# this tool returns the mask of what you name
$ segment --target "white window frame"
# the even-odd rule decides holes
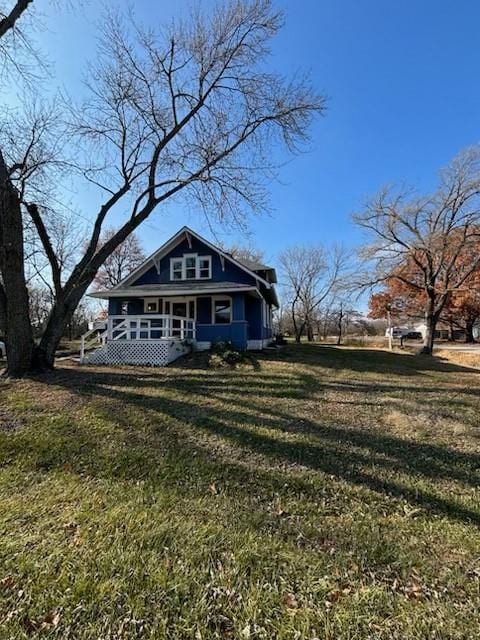
[[[211,320],[212,325],[219,325],[219,326],[233,323],[232,322],[233,314],[233,300],[231,296],[225,295],[219,295],[215,296],[212,296]],[[215,320],[215,303],[219,301],[225,301],[230,300],[230,317],[228,323],[217,323]]]
[[[269,304],[265,301],[264,300],[265,310],[265,324],[266,328],[271,328],[271,308]]]
[[[201,280],[210,280],[212,277],[212,255],[199,255],[196,253],[188,253],[180,257],[170,258],[170,281]],[[195,258],[195,276],[187,278],[187,268],[186,263],[188,258]],[[208,276],[200,276],[200,261],[204,260],[208,261]],[[181,272],[181,278],[174,278],[174,263],[181,263],[182,267]],[[188,267],[191,269],[194,267]]]
[[[153,298],[144,298],[144,313],[159,313],[159,298],[155,298],[151,297]],[[156,308],[152,311],[147,309],[147,305],[151,303],[155,303]]]
[[[204,280],[208,280],[212,278],[212,256],[210,255],[207,255],[203,256],[197,256],[197,260],[196,265],[197,269],[196,270],[197,279]],[[203,278],[200,274],[200,261],[205,259],[208,263],[208,276],[203,276]]]
[[[197,315],[197,298],[194,296],[185,296],[181,297],[167,297],[162,299],[162,314],[167,315],[171,315],[173,303],[186,303],[187,307],[187,314],[188,312],[189,304],[192,300],[194,304],[194,315],[193,319],[187,316],[188,319],[196,321]],[[167,314],[166,309],[166,305],[167,301],[169,304],[169,313]]]
[[[182,271],[183,280],[192,280],[197,279],[198,269],[197,270],[198,264],[198,254],[189,253],[183,255],[183,273]],[[189,269],[193,269],[195,273],[194,277],[187,277],[187,260],[192,257],[194,261],[194,267],[188,267]]]
[[[184,269],[185,265],[183,258],[177,258],[179,257],[175,258],[171,258],[170,261],[170,280],[173,281],[180,281],[185,279],[184,277],[185,273]],[[179,278],[174,278],[174,263],[175,263],[180,261],[181,265],[181,277]]]

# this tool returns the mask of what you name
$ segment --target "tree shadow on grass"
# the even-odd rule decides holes
[[[480,512],[452,497],[456,488],[468,497],[479,484],[480,456],[453,450],[445,446],[403,439],[376,429],[369,430],[342,423],[340,415],[336,425],[324,425],[320,420],[300,419],[289,411],[276,408],[275,404],[263,405],[253,399],[244,400],[252,393],[251,386],[257,384],[255,395],[262,389],[273,398],[283,397],[288,389],[298,398],[307,397],[321,383],[307,376],[261,374],[230,376],[220,371],[197,377],[188,371],[164,377],[157,373],[119,373],[67,369],[43,378],[42,382],[66,387],[72,392],[94,400],[97,409],[103,406],[106,413],[122,406],[146,417],[152,431],[151,441],[148,435],[142,445],[157,447],[163,435],[157,430],[167,421],[177,423],[176,431],[169,447],[191,452],[192,448],[218,470],[231,467],[238,470],[251,454],[253,459],[260,455],[264,461],[262,474],[266,477],[269,467],[291,466],[326,474],[359,487],[407,501],[414,506],[464,522],[480,524]],[[193,443],[201,432],[231,445],[226,451],[216,447],[209,450],[209,441]],[[132,448],[139,446],[134,423],[127,430]],[[221,406],[215,406],[217,394],[227,389],[229,384],[232,390]],[[115,420],[127,428],[129,420],[117,414]],[[127,478],[137,472],[122,466],[122,472]],[[262,465],[257,463],[254,472],[257,476]]]
[[[477,375],[480,373],[477,369],[455,364],[436,356],[413,355],[366,348],[349,348],[311,343],[309,344],[291,344],[277,351],[262,354],[259,359],[260,363],[264,360],[275,360],[289,362],[294,362],[306,365],[324,367],[335,370],[348,370],[365,373],[369,372],[385,374],[393,376],[410,376],[421,375],[429,372],[448,373],[457,373]]]

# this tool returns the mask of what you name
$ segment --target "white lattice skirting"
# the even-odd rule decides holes
[[[90,364],[115,364],[144,365],[165,366],[187,353],[191,350],[191,346],[183,341],[177,340],[166,339],[162,340],[131,340],[127,341],[121,340],[107,342],[105,346],[98,349],[86,356],[84,362]]]

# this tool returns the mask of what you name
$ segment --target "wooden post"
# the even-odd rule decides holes
[[[80,363],[82,364],[84,360],[85,350],[85,338],[83,334],[81,337],[80,356]]]
[[[393,340],[391,322],[391,317],[390,310],[387,310],[387,328],[388,336],[389,350],[393,352]]]

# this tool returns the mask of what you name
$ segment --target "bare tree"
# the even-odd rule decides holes
[[[209,15],[196,10],[189,21],[175,24],[158,34],[112,16],[108,20],[97,62],[89,71],[90,100],[78,108],[70,110],[69,124],[86,158],[100,158],[98,165],[83,167],[83,176],[105,194],[105,200],[97,212],[84,212],[94,220],[87,247],[72,270],[64,273],[54,249],[48,227],[48,216],[39,200],[24,198],[23,203],[35,227],[49,262],[55,298],[47,324],[29,366],[23,361],[15,366],[17,374],[30,368],[44,369],[53,367],[55,351],[65,327],[98,270],[111,253],[159,207],[180,193],[209,216],[238,221],[251,209],[261,210],[265,204],[266,190],[265,178],[271,174],[271,148],[281,141],[289,152],[295,152],[307,138],[308,126],[313,115],[324,111],[324,99],[315,92],[304,78],[289,80],[261,68],[269,53],[269,42],[282,26],[282,15],[273,10],[270,0],[243,0],[223,3]],[[128,213],[114,235],[102,243],[102,231],[108,215],[121,211]],[[16,318],[7,319],[7,328],[12,334],[17,332]],[[12,267],[5,262],[2,271],[5,282]],[[28,166],[26,162],[20,165],[24,176]]]
[[[13,375],[17,375],[28,369],[33,349],[32,331],[28,312],[29,304],[24,265],[24,246],[21,198],[15,186],[12,175],[17,168],[16,162],[8,165],[6,148],[0,145],[0,325],[7,338],[7,347],[8,369]],[[34,0],[18,0],[14,2],[2,3],[0,7],[0,80],[4,79],[10,70],[17,86],[19,80],[31,79],[30,69],[24,58],[26,52],[38,67],[40,61],[30,41],[20,27],[20,23],[25,21],[25,13]]]
[[[236,244],[228,246],[224,246],[224,251],[228,253],[237,259],[247,264],[253,264],[262,263],[264,260],[264,252],[250,244],[245,245]]]
[[[434,193],[424,196],[403,192],[395,193],[388,189],[383,190],[369,202],[363,212],[354,216],[357,223],[369,232],[374,240],[363,249],[363,256],[374,263],[374,274],[370,281],[378,283],[396,279],[423,296],[426,328],[423,353],[432,354],[436,326],[450,294],[462,291],[468,279],[480,266],[480,255],[477,250],[480,233],[480,145],[467,149],[455,158],[448,167],[441,172],[438,189]]]
[[[34,0],[18,0],[15,2],[0,2],[0,75],[7,70],[12,70],[18,75],[25,76],[29,66],[26,62],[25,52],[31,56],[36,57],[34,49],[31,42],[20,25],[25,22],[27,10]]]
[[[113,252],[108,257],[98,271],[95,277],[94,284],[97,289],[108,289],[113,287],[120,283],[125,277],[142,263],[143,263],[146,257],[138,237],[134,232],[124,240],[124,242],[117,246]],[[106,230],[101,240],[101,244],[105,244],[108,240],[116,234],[116,229]]]
[[[289,304],[296,342],[300,342],[302,336],[306,330],[309,341],[313,339],[314,313],[330,295],[344,273],[346,266],[346,254],[343,249],[336,247],[329,251],[321,246],[294,246],[284,251],[280,256],[281,275],[284,292]]]

